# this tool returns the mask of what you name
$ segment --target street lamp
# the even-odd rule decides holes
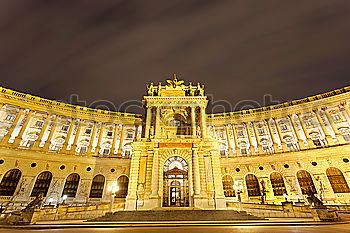
[[[53,201],[53,198],[51,196],[48,201],[49,202],[49,206],[51,206]]]
[[[65,204],[65,200],[69,197],[67,195],[63,195],[62,200],[63,200],[62,202],[63,206]]]
[[[237,196],[239,204],[239,211],[242,211],[243,209],[242,204],[241,193],[243,193],[243,185],[239,185],[238,182],[239,181],[235,181],[235,185],[234,183],[233,188],[237,194]]]
[[[107,189],[108,191],[108,193],[109,191],[111,195],[110,197],[110,201],[109,212],[112,213],[113,209],[114,202],[114,198],[116,193],[119,189],[119,187],[117,181],[113,181],[111,185],[109,185]]]

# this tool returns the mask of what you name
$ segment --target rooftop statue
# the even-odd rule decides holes
[[[166,80],[169,86],[172,86],[174,88],[178,87],[182,87],[184,82],[184,80],[182,80],[178,81],[177,78],[176,74],[173,75],[173,80]]]

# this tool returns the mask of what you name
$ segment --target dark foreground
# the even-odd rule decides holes
[[[198,227],[194,226],[182,227],[138,227],[116,228],[90,228],[58,229],[39,230],[21,229],[0,229],[0,233],[5,233],[18,232],[22,233],[31,232],[41,232],[74,233],[88,233],[93,232],[97,233],[104,232],[108,233],[111,232],[119,232],[146,233],[144,232],[155,233],[159,232],[166,233],[182,233],[186,232],[191,233],[202,233],[206,232],[211,233],[229,233],[233,232],[244,233],[264,233],[287,232],[294,232],[292,233],[301,232],[306,233],[310,232],[325,233],[341,233],[350,232],[350,224],[334,224],[336,225],[306,226],[223,226],[217,227],[219,226]]]

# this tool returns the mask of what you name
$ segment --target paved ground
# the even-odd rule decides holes
[[[350,232],[350,224],[335,224],[337,225],[307,226],[225,226],[219,227],[215,226],[211,227],[210,226],[206,227],[150,227],[144,228],[146,227],[110,228],[85,228],[63,229],[40,230],[18,229],[0,229],[0,233],[7,233],[16,232],[20,233],[35,232],[50,232],[54,231],[54,233],[88,233],[92,232],[97,233],[104,232],[108,233],[111,232],[126,233],[130,232],[135,233],[159,233],[157,232],[166,233],[219,233],[235,233],[233,232],[242,233],[275,233],[282,232],[280,233],[291,232],[295,233],[299,232],[306,233],[312,232],[323,233],[346,233]]]

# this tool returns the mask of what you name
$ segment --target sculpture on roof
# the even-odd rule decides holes
[[[174,88],[183,86],[184,80],[182,80],[178,81],[177,78],[176,74],[173,75],[173,80],[166,80],[169,86],[172,86]]]

